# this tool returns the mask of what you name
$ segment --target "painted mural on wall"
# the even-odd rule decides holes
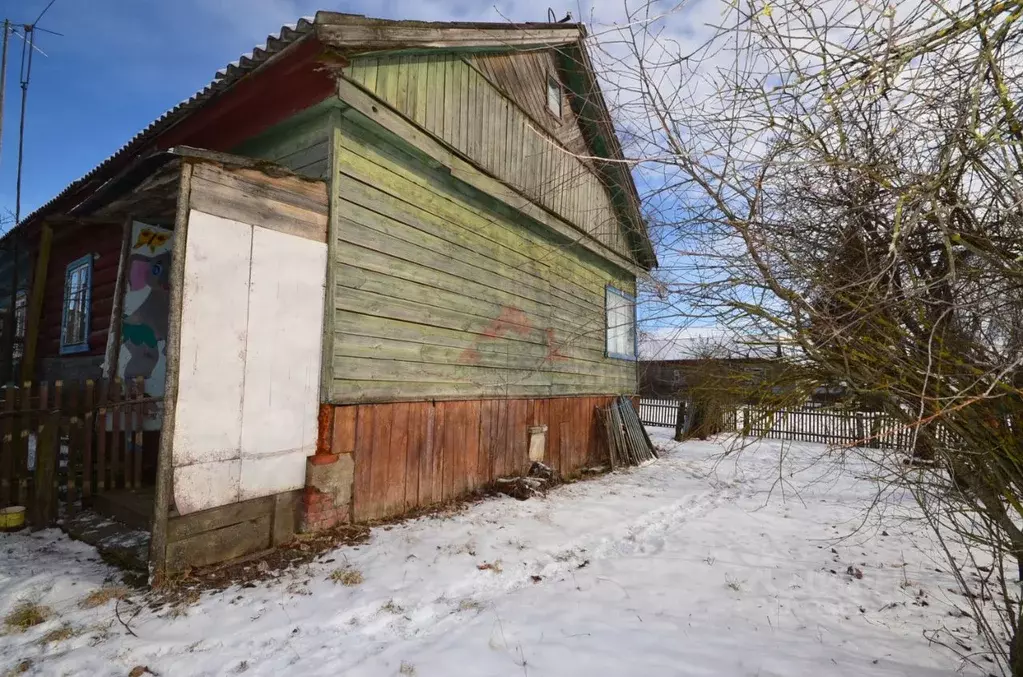
[[[166,348],[169,314],[169,280],[173,231],[135,221],[132,226],[131,245],[125,267],[125,287],[121,328],[121,342],[118,360],[118,375],[126,382],[132,382],[140,376],[144,379],[145,393],[150,396],[163,395],[166,375]],[[145,429],[159,429],[162,418],[162,410],[154,406],[145,423]]]

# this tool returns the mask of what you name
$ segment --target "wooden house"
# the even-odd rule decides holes
[[[542,459],[567,476],[602,458],[595,408],[637,388],[634,296],[637,278],[656,264],[636,192],[585,48],[586,31],[579,24],[421,23],[322,12],[272,37],[26,219],[11,235],[33,254],[21,372],[26,380],[143,379],[147,398],[163,400],[148,415],[149,445],[124,447],[148,459],[132,480],[133,492],[153,492],[151,562],[157,570],[206,564],[256,552],[304,530],[391,517],[466,494]],[[100,435],[110,433],[110,415],[95,417]]]

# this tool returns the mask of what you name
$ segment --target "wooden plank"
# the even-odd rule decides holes
[[[110,410],[112,423],[110,437],[109,460],[110,477],[108,486],[112,489],[124,488],[124,475],[126,465],[122,456],[122,419],[125,409],[121,405],[123,382],[118,376],[111,383],[109,393]]]
[[[391,516],[399,516],[405,511],[405,501],[407,476],[410,411],[408,403],[397,403],[390,406],[392,412],[387,459],[387,469],[385,490],[386,498],[386,515]]]
[[[358,406],[335,407],[334,414],[334,424],[332,446],[332,453],[353,453],[356,447],[356,429]]]
[[[493,457],[497,417],[494,406],[502,400],[481,400],[480,405],[480,414],[478,435],[479,439],[479,457],[477,461],[477,466],[482,476],[489,482],[492,475]]]
[[[324,301],[325,308],[321,342],[321,354],[328,354],[332,350],[335,330],[335,316],[329,310],[335,307],[336,281],[336,271],[333,262],[337,260],[337,247],[339,232],[339,214],[337,209],[339,193],[345,181],[340,175],[340,169],[342,165],[341,133],[339,127],[340,118],[335,116],[332,120],[330,165],[331,179],[329,183],[330,203],[334,207],[329,210],[327,245],[327,259]],[[321,360],[320,377],[320,402],[329,401],[333,379],[333,363],[329,360]]]
[[[418,125],[425,126],[426,124],[429,94],[427,68],[428,63],[423,57],[412,61],[410,68],[410,88],[414,85],[415,89],[414,110],[413,108],[412,118]]]
[[[38,388],[38,424],[36,428],[36,447],[33,486],[33,504],[31,513],[33,530],[47,528],[55,521],[57,497],[55,490],[59,450],[59,394],[62,389],[62,383],[58,381],[53,385],[57,398],[52,404],[49,398],[49,388],[47,382],[40,382]]]
[[[228,219],[259,226],[320,242],[326,242],[327,220],[326,214],[247,193],[209,180],[205,177],[195,177],[192,181],[191,207],[199,211]]]
[[[144,441],[143,430],[143,424],[145,417],[145,406],[140,401],[145,398],[145,389],[143,377],[139,376],[135,382],[135,396],[138,401],[134,408],[135,420],[133,454],[134,465],[133,469],[134,487],[137,490],[142,488],[142,466]]]
[[[99,398],[97,404],[97,419],[95,427],[95,432],[97,440],[96,450],[97,454],[96,477],[96,489],[99,494],[113,488],[109,481],[107,443],[109,437],[106,429],[107,419],[109,411],[107,407],[110,391],[110,381],[104,379],[100,384]]]
[[[277,547],[291,540],[298,531],[303,510],[303,494],[301,490],[276,494],[272,497],[274,501],[271,540],[271,547]]]
[[[0,440],[0,507],[7,507],[13,503],[14,486],[16,474],[15,461],[15,446],[14,438],[17,427],[14,413],[17,400],[17,389],[10,386],[4,386],[0,391],[3,397],[3,409],[4,415],[0,423],[2,430],[2,440]]]
[[[185,515],[175,514],[168,519],[167,528],[167,536],[168,544],[187,539],[205,533],[240,523],[259,519],[269,515],[273,512],[275,496],[266,496],[199,511]]]
[[[404,488],[404,510],[409,511],[419,506],[419,495],[420,467],[425,450],[427,437],[426,425],[428,424],[427,409],[431,404],[424,402],[409,403],[408,426]]]
[[[170,572],[224,562],[240,557],[262,551],[270,546],[271,536],[272,516],[268,514],[260,518],[201,533],[189,538],[167,543],[165,569]]]
[[[502,433],[504,437],[504,461],[506,474],[515,474],[527,471],[529,467],[528,454],[528,428],[533,425],[532,419],[536,405],[547,400],[516,399],[510,404]]]
[[[370,439],[368,445],[370,452],[370,471],[368,493],[365,498],[366,514],[368,519],[377,519],[386,516],[389,450],[391,420],[393,413],[393,407],[389,404],[375,404],[368,407],[372,412],[372,426],[370,430]]]
[[[472,398],[506,397],[510,396],[519,397],[543,398],[552,396],[552,385],[530,386],[520,385],[513,388],[505,383],[491,385],[471,383],[434,383],[429,381],[411,382],[405,380],[389,381],[336,379],[333,384],[332,402],[336,404],[372,403],[429,400],[439,402]],[[633,384],[599,384],[562,385],[558,387],[558,394],[562,396],[572,395],[577,396],[600,394],[611,392],[626,394],[633,392]]]
[[[176,211],[170,276],[168,334],[165,351],[166,357],[166,382],[164,390],[163,420],[158,450],[157,471],[149,556],[150,564],[150,583],[158,582],[165,572],[167,555],[166,538],[170,505],[172,498],[173,456],[173,444],[180,358],[180,332],[185,256],[190,208],[190,191],[192,168],[190,164],[182,163],[179,180],[178,199]]]
[[[94,381],[90,379],[85,381],[83,395],[83,409],[81,426],[82,464],[82,475],[81,494],[84,502],[92,496],[95,469],[93,455],[93,443],[95,435],[95,417],[93,409],[94,403]]]
[[[77,478],[81,465],[81,416],[80,399],[82,384],[78,382],[69,382],[68,387],[67,407],[65,413],[61,418],[64,424],[64,431],[67,441],[66,488],[66,510],[68,515],[72,516],[77,512],[78,490]]]
[[[28,485],[29,472],[28,465],[28,452],[29,436],[33,429],[33,417],[31,411],[33,407],[32,383],[27,381],[22,384],[19,395],[19,402],[21,415],[16,418],[16,430],[14,438],[15,446],[15,458],[17,493],[17,503],[29,509],[31,497],[29,496]]]
[[[476,26],[457,27],[432,25],[428,23],[414,25],[410,22],[390,22],[383,20],[359,18],[357,23],[350,20],[348,15],[338,15],[337,23],[327,23],[321,18],[317,19],[316,33],[319,40],[327,45],[338,48],[351,48],[378,51],[386,50],[436,48],[468,49],[473,48],[505,49],[509,48],[536,49],[568,45],[578,41],[582,36],[577,24],[545,24],[497,26],[483,24]],[[328,22],[331,16],[321,13]]]
[[[464,445],[464,474],[466,479],[465,490],[470,491],[475,491],[486,484],[487,464],[480,459],[482,446],[480,436],[480,423],[482,414],[480,401],[472,400],[467,403],[466,410],[466,419]]]
[[[443,98],[445,83],[445,71],[443,58],[432,54],[428,59],[428,92],[429,102],[425,128],[436,134],[442,133],[443,129],[444,103]]]
[[[419,454],[419,475],[417,499],[417,506],[424,506],[429,505],[439,500],[439,493],[436,488],[437,480],[437,435],[439,428],[437,408],[433,402],[423,403],[421,414],[423,418],[422,427],[423,434]]]
[[[117,270],[113,293],[110,313],[109,328],[106,341],[102,377],[109,378],[114,374],[118,373],[118,364],[121,346],[125,276],[127,275],[126,266],[132,243],[131,238],[133,218],[131,214],[123,219]]]
[[[354,462],[353,497],[353,518],[357,521],[365,521],[373,518],[373,484],[372,480],[373,466],[374,420],[376,409],[372,406],[360,406],[358,410],[355,457]]]

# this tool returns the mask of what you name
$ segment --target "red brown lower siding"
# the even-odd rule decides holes
[[[335,453],[354,453],[354,473],[352,519],[359,522],[401,515],[413,509],[453,499],[487,485],[499,477],[518,474],[528,469],[529,427],[539,425],[548,425],[545,461],[563,475],[571,475],[585,466],[600,462],[606,454],[595,413],[597,407],[606,405],[613,396],[394,403],[335,406],[331,450]]]

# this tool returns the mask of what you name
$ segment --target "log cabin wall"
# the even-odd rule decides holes
[[[500,477],[520,475],[529,469],[528,448],[530,426],[547,425],[545,461],[565,476],[576,475],[581,468],[606,462],[606,454],[594,408],[608,404],[612,396],[529,398],[369,404],[335,407],[332,450],[335,454],[353,453],[355,472],[352,493],[352,519],[361,522],[397,516],[415,509],[451,500],[483,487]]]
[[[40,380],[73,380],[96,379],[100,377],[110,322],[122,239],[122,224],[117,222],[75,225],[71,224],[56,227],[47,270],[44,298],[40,318],[36,372]],[[64,301],[65,274],[68,264],[86,255],[91,255],[93,259],[88,346],[88,351],[76,354],[61,355],[60,343]]]

